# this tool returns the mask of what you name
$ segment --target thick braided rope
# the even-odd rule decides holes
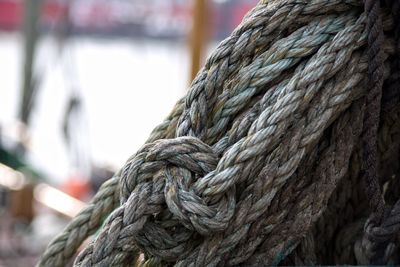
[[[240,80],[232,80],[233,87],[226,91],[219,97],[216,105],[217,109],[212,113],[216,115],[211,120],[214,125],[211,128],[208,136],[220,136],[222,132],[226,132],[226,128],[232,117],[236,115],[238,111],[242,109],[250,99],[277,77],[284,71],[298,63],[301,60],[315,52],[321,43],[326,41],[347,19],[346,17],[327,16],[326,18],[315,22],[315,29],[306,29],[305,31],[301,28],[286,38],[281,39],[273,45],[266,52],[255,58],[252,64],[247,67],[240,70],[239,74]]]
[[[181,118],[180,125],[177,130],[177,136],[192,135],[197,135],[201,140],[205,136],[207,128],[207,124],[206,119],[211,107],[215,105],[216,96],[222,88],[223,84],[229,80],[230,75],[250,63],[256,51],[261,52],[270,45],[272,41],[284,37],[284,33],[290,30],[295,24],[303,25],[309,22],[315,15],[322,14],[328,14],[334,11],[342,11],[350,9],[354,6],[360,5],[357,0],[339,1],[318,0],[306,1],[287,0],[283,1],[265,1],[266,5],[262,2],[247,15],[240,26],[225,40],[219,45],[207,61],[204,68],[196,77],[186,98],[185,110]],[[215,139],[209,143],[215,142]]]
[[[84,210],[80,212],[61,234],[56,237],[48,247],[45,254],[42,257],[38,265],[41,266],[65,266],[68,260],[73,256],[77,249],[88,236],[88,235],[92,234],[99,228],[104,217],[112,211],[119,204],[119,195],[117,190],[115,190],[118,186],[118,175],[105,182],[100,188],[98,192],[89,205]]]
[[[334,62],[328,61],[320,61],[315,55],[315,60],[309,63],[310,68],[298,69],[297,74],[289,81],[281,82],[280,88],[276,88],[275,91],[284,91],[279,97],[283,100],[274,104],[272,108],[265,111],[270,113],[275,112],[281,117],[266,118],[269,116],[260,114],[260,120],[265,121],[265,125],[258,123],[254,125],[253,129],[249,134],[245,143],[250,149],[255,146],[259,147],[258,150],[262,149],[268,144],[274,146],[280,133],[284,132],[284,128],[290,126],[290,121],[285,119],[299,109],[306,109],[307,99],[301,101],[301,95],[309,92],[310,97],[308,99],[312,99],[312,94],[322,86],[322,80],[329,76],[329,72],[333,73],[336,71]],[[339,29],[340,26],[344,26],[344,21],[348,23],[350,28],[344,36],[340,36],[343,41],[331,41],[338,46],[331,51],[327,49],[321,51],[321,58],[325,53],[327,58],[335,58],[336,53],[341,53],[342,57],[338,57],[343,65],[350,55],[349,51],[358,47],[356,46],[348,48],[345,40],[351,40],[358,39],[355,33],[358,25],[358,33],[361,34],[362,26],[359,24],[353,27],[355,20],[350,20],[350,16],[342,16],[342,19],[333,17],[324,19],[315,26],[311,23],[310,27],[305,27],[302,32],[314,31],[315,27],[330,30],[330,28]],[[240,157],[239,152],[246,153],[246,149],[242,144],[245,140],[237,141],[231,149],[227,156],[222,158],[217,167],[216,172],[229,172],[230,176],[223,179],[228,183],[235,183],[232,170],[227,170],[233,162],[237,162],[236,157]],[[136,186],[136,180],[123,177],[122,194],[129,196],[129,192]],[[213,185],[211,180],[208,186],[203,183],[198,185],[199,189],[208,187],[206,194],[216,194],[220,192],[210,192]],[[315,69],[321,69],[321,72],[315,72],[315,77],[310,78],[302,76]],[[232,97],[238,103],[242,103],[246,102],[248,93],[245,93],[243,99],[237,98],[234,94]],[[302,49],[302,44],[300,43],[299,47],[294,47],[293,50],[298,51]],[[318,46],[323,37],[318,37],[315,42]],[[296,31],[293,35],[295,40],[299,39]],[[250,85],[247,90],[252,94],[252,88]],[[290,111],[280,112],[284,108],[290,109]],[[320,79],[319,84],[313,81]],[[205,181],[212,179],[210,175]],[[247,79],[247,74],[245,74],[243,79]],[[224,178],[220,176],[217,180],[221,180]],[[331,24],[334,20],[339,23]],[[269,80],[268,75],[263,79]],[[254,154],[261,152],[254,150]],[[229,187],[229,184],[227,184],[222,187]],[[276,74],[272,72],[272,77]],[[302,87],[302,91],[297,89]],[[276,134],[275,130],[280,130]],[[269,57],[268,53],[265,57]],[[281,71],[281,66],[278,71]]]
[[[400,226],[400,218],[398,212],[398,202],[390,209],[386,208],[386,211],[381,222],[379,220],[376,215],[369,219],[365,227],[365,235],[362,243],[363,247],[360,251],[358,242],[355,247],[357,254],[358,263],[366,264],[377,263],[390,263],[391,254],[393,254],[394,246],[393,242],[399,232]],[[397,67],[393,63],[398,59],[394,58],[391,63],[391,71],[390,78],[385,82],[386,86],[384,93],[383,106],[383,110],[386,117],[393,114],[394,108],[400,104],[398,100],[395,96],[398,89],[395,82],[396,80]],[[386,141],[394,141],[384,146],[380,142],[380,150],[384,149],[385,153],[381,154],[380,162],[382,163],[381,169],[384,174],[382,181],[390,181],[393,174],[390,164],[393,164],[393,158],[394,150],[398,149],[397,140],[391,138],[387,128],[383,127],[382,132],[386,138],[390,138]],[[353,263],[349,260],[350,254],[346,253],[346,258],[342,258],[339,264],[348,263]],[[395,6],[396,2],[392,10],[392,15],[397,13]],[[347,242],[352,240],[348,237],[343,237]],[[354,216],[354,214],[348,214],[346,217]],[[345,204],[342,204],[343,207],[349,207]],[[342,260],[347,259],[347,262]],[[399,18],[394,17],[395,20]],[[378,195],[381,199],[383,197]],[[351,210],[351,206],[350,208],[346,210]],[[352,185],[356,188],[356,185]]]
[[[357,264],[354,252],[358,250],[357,247],[353,249],[355,242],[362,234],[362,230],[365,220],[368,204],[364,196],[363,188],[359,173],[360,166],[359,161],[359,148],[356,148],[353,152],[350,162],[349,170],[344,179],[341,180],[334,193],[329,201],[328,208],[315,225],[311,233],[314,237],[314,245],[309,244],[311,239],[308,240],[304,248],[301,242],[300,245],[289,258],[293,260],[310,255],[316,255],[316,260],[311,263],[303,263],[307,265],[316,264]],[[389,113],[386,113],[382,118],[382,124],[380,128],[379,142],[380,160],[384,169],[388,175],[397,172],[393,167],[397,166],[398,156],[396,156],[399,145],[393,140],[400,140],[395,136],[399,137],[400,124],[396,122],[398,117],[398,110],[393,110]],[[293,265],[293,263],[285,261],[284,265]],[[387,188],[399,188],[394,184]],[[311,164],[319,161],[314,161],[310,159]],[[306,184],[307,179],[301,181]],[[312,250],[306,252],[305,253],[304,249]],[[398,196],[398,190],[394,197]],[[394,178],[393,182],[397,182]]]
[[[354,154],[351,164],[351,171],[348,176],[336,190],[335,197],[331,200],[330,209],[325,218],[321,218],[319,230],[314,236],[318,239],[319,243],[314,246],[322,249],[316,253],[320,257],[318,263],[323,264],[328,264],[334,262],[339,265],[346,264],[370,264],[367,259],[360,260],[359,254],[360,250],[358,243],[353,250],[354,242],[362,236],[362,230],[368,211],[368,203],[364,195],[363,188],[359,174],[359,148]],[[397,103],[397,107],[382,115],[379,138],[379,147],[381,167],[381,173],[388,178],[388,183],[385,187],[385,197],[390,204],[397,200],[399,195],[398,186],[398,162],[399,136],[400,126],[398,118],[399,112],[398,108],[400,103]],[[358,262],[353,254],[356,250]],[[388,233],[393,230],[387,231],[381,231],[381,233]],[[385,261],[385,264],[390,264],[390,261]],[[377,233],[377,227],[373,232]],[[398,260],[391,263],[398,262]]]
[[[271,233],[266,240],[270,239],[273,240],[279,240],[279,238],[275,239],[274,233],[279,236],[279,233],[282,233],[279,228],[283,227],[284,227],[285,223],[290,222],[283,218],[289,214],[296,214],[296,212],[290,210],[290,205],[287,204],[284,209],[280,209],[276,215],[269,215],[265,214],[264,216],[269,220],[274,222],[272,225],[279,227],[276,229],[269,224],[267,222],[264,227],[269,229],[267,231]],[[309,208],[313,210],[313,212],[319,213],[322,212],[323,208],[322,206],[318,208],[317,202],[318,197],[325,197],[325,198],[329,197],[329,191],[326,190],[322,191],[317,190],[319,191],[315,191],[315,194],[310,195],[310,192],[305,191],[303,197],[306,199],[311,197],[315,197],[314,201],[309,202],[310,207]],[[311,146],[315,142],[306,139],[312,136],[314,138],[318,138],[318,133],[313,130],[313,132],[308,131],[310,130],[305,130],[305,134],[303,139],[308,141]],[[334,103],[330,102],[332,103],[328,103],[329,108],[322,115],[328,117],[330,113],[334,112],[335,108],[340,107],[340,103]],[[306,212],[303,211],[307,209],[307,206],[305,200],[297,202],[302,203],[302,207],[298,211],[300,218],[304,219]],[[273,242],[269,242],[263,241],[270,246],[264,249],[271,255],[273,250],[279,250],[279,248],[274,248]],[[346,95],[346,91],[349,92],[351,87],[343,86],[336,96]],[[293,225],[300,226],[301,224],[302,229],[306,229],[311,226],[311,221],[309,222],[296,223]],[[290,229],[289,231],[296,231],[288,235],[296,239],[296,232],[298,233],[299,229]],[[312,110],[310,114],[306,117],[311,118],[313,114],[314,116],[320,112],[316,110]],[[336,179],[340,179],[345,173],[337,172],[334,174],[339,176]],[[278,244],[282,250],[285,245],[285,242],[281,242]],[[287,190],[291,185],[286,184],[284,190]],[[316,99],[316,101],[320,102],[320,99],[322,103],[324,98]],[[323,129],[326,127],[319,123],[317,124]],[[319,216],[313,216],[311,220],[315,220]],[[293,180],[294,181],[304,181],[304,177],[300,180]],[[336,170],[347,169],[345,168],[337,168]],[[329,172],[324,174],[329,177]],[[329,178],[335,180],[335,177],[335,176]],[[361,85],[357,85],[357,82],[355,82],[356,87]],[[355,76],[354,72],[350,71],[349,73],[353,73]],[[325,192],[322,194],[316,192]],[[318,184],[317,180],[314,185]],[[356,61],[350,62],[352,63],[358,62]],[[345,109],[345,106],[341,107]],[[337,167],[336,165],[331,167]],[[289,240],[287,244],[291,242]],[[328,85],[328,90],[330,88]],[[336,108],[336,113],[338,110]],[[351,141],[351,138],[348,140]],[[319,158],[322,159],[323,157]],[[259,237],[256,238],[260,239]],[[240,249],[237,250],[240,251]],[[345,77],[340,77],[343,78]],[[318,178],[320,177],[315,177]],[[277,251],[280,252],[282,251]]]
[[[328,144],[322,144],[315,151],[314,155],[320,159],[315,167],[312,166],[315,161],[304,164],[297,172],[298,180],[293,181],[281,194],[294,194],[293,199],[287,200],[289,203],[284,206],[289,207],[285,212],[285,217],[284,222],[276,225],[277,229],[271,230],[271,237],[266,240],[257,250],[249,260],[242,265],[247,266],[256,266],[265,263],[264,259],[271,259],[275,260],[267,263],[275,265],[279,259],[275,255],[283,256],[288,255],[291,251],[301,239],[298,238],[308,229],[309,229],[318,217],[313,213],[323,213],[330,195],[335,188],[338,182],[343,178],[347,171],[349,158],[357,141],[356,141],[361,132],[363,113],[363,101],[357,101],[336,121],[332,127],[331,139]],[[289,240],[283,243],[281,242],[282,234],[285,230],[291,232]],[[280,204],[276,203],[274,209],[276,213],[282,213],[279,209]],[[301,228],[294,230],[295,226],[301,226]],[[281,254],[276,254],[275,250],[283,253]],[[295,213],[295,217],[290,215]],[[305,183],[308,179],[309,183]]]
[[[242,214],[248,214],[244,217],[248,218],[248,221],[245,222],[241,221],[238,221],[238,224],[233,223],[230,228],[227,229],[224,233],[225,236],[229,234],[230,233],[235,234],[238,239],[239,242],[242,237],[238,237],[236,232],[240,232],[241,226],[242,225],[239,225],[244,223],[243,228],[242,234],[245,236],[246,232],[246,227],[251,224],[252,221],[255,220],[262,215],[266,216],[265,212],[268,207],[270,202],[273,198],[274,193],[275,194],[276,190],[273,190],[270,194],[266,193],[267,189],[271,184],[271,182],[270,182],[265,185],[261,186],[261,184],[255,188],[253,189],[255,190],[259,190],[264,187],[264,191],[259,192],[259,194],[262,193],[260,197],[260,199],[255,198],[251,201],[247,200],[246,204],[243,204],[243,209],[242,211],[237,211],[237,213]],[[282,144],[286,144],[280,147],[273,152],[272,155],[285,155],[285,148],[293,147],[293,146],[289,144],[282,141]],[[343,89],[343,84],[338,87],[338,89],[327,86],[327,91],[324,91],[328,94],[332,92],[339,91],[338,95],[342,94],[342,93],[346,94],[342,91]],[[312,138],[308,138],[314,135],[310,133],[310,132],[303,128],[305,126],[302,126],[301,130],[302,129],[303,129],[305,134],[304,141],[305,142],[311,142]],[[289,164],[295,164],[295,162],[288,162],[288,164],[281,164],[284,166],[281,168],[288,172],[289,173],[285,175],[290,175],[291,165]],[[221,244],[221,248],[222,250],[226,249],[228,245],[233,245],[232,240],[233,239],[227,238],[228,239],[230,243],[229,244],[222,242]],[[241,254],[247,249],[242,247],[237,250],[236,253],[231,254],[235,255]],[[335,103],[329,108],[328,109],[326,113],[328,117],[332,110],[336,105],[334,104],[338,104],[340,103]],[[355,71],[350,71],[346,70],[346,71],[342,73],[346,73],[349,76],[349,72],[352,76],[354,75],[357,77],[354,72]],[[246,241],[242,243],[246,244],[255,244],[257,243],[253,240],[254,241]],[[247,193],[245,195],[254,195],[256,194],[248,190],[250,189],[244,191]],[[268,165],[264,168],[270,171],[270,169],[275,167],[271,166],[274,164]],[[318,113],[312,113],[309,115],[312,115],[316,117],[320,117]],[[262,238],[259,234],[259,236],[255,238],[259,238],[261,240],[263,239]],[[272,175],[268,178],[273,179],[273,174],[269,174]],[[293,157],[296,158],[295,156],[290,156],[290,153],[288,157],[289,158]],[[310,116],[308,121],[313,121]],[[362,64],[358,66],[364,66],[364,68],[367,66]],[[311,128],[316,125],[311,124],[310,122]],[[319,125],[322,126],[320,131],[324,130],[322,125]],[[303,152],[299,152],[298,155],[300,156]],[[318,133],[317,135],[316,132],[314,136],[318,137]],[[289,137],[288,141],[292,139],[293,138]],[[250,208],[253,204],[254,209]],[[323,102],[318,99],[317,102]],[[215,242],[209,241],[214,244],[217,242]],[[268,227],[270,228],[273,226],[269,225]],[[353,66],[357,65],[358,64],[353,65],[354,64],[350,64]],[[268,158],[267,160],[267,164],[269,162]],[[278,174],[279,175],[279,170],[277,170]],[[283,179],[285,179],[285,176],[283,176]],[[253,188],[253,185],[249,186]],[[261,210],[260,207],[264,207]],[[237,208],[237,210],[240,210],[240,208]],[[350,88],[348,86],[347,90]],[[286,173],[284,173],[280,174],[281,175]],[[325,95],[326,99],[327,95]],[[296,144],[294,144],[295,148]],[[294,152],[288,151],[292,153]],[[252,205],[251,203],[252,201],[253,203]],[[345,77],[340,77],[343,78]],[[203,257],[198,257],[201,258]]]
[[[364,231],[365,233],[362,243],[363,249],[368,263],[379,264],[387,263],[394,250],[394,244],[391,243],[400,229],[400,200],[391,208],[385,206],[385,202],[380,187],[380,181],[378,171],[378,162],[377,135],[380,117],[384,66],[383,53],[382,49],[383,41],[383,28],[380,15],[380,1],[365,0],[365,7],[367,15],[368,41],[369,68],[368,73],[370,88],[366,98],[367,102],[366,118],[364,121],[364,132],[363,139],[364,143],[363,152],[363,167],[366,189],[372,211],[373,212],[366,223]],[[392,3],[394,19],[397,20],[399,5]],[[396,95],[392,93],[388,96],[394,98],[390,101],[396,102]],[[390,92],[394,91],[398,93],[400,89],[389,88]],[[398,39],[397,31],[394,38]],[[400,59],[395,59],[396,65]],[[397,24],[395,31],[400,27]],[[396,86],[395,80],[392,86]],[[398,68],[395,64],[393,67]]]
[[[383,45],[383,29],[380,11],[380,1],[365,0],[365,11],[367,15],[368,47],[368,58],[369,62],[368,73],[368,81],[369,89],[366,98],[367,109],[364,121],[363,146],[363,169],[367,195],[370,200],[371,209],[377,215],[380,220],[383,215],[384,203],[379,183],[377,152],[377,144],[376,144],[380,113],[381,98],[384,73],[382,43]]]
[[[250,208],[252,206],[248,203],[243,206],[243,211],[241,212],[237,212],[240,214],[248,211],[245,210],[251,209],[250,210],[246,217],[250,221],[246,222],[249,223],[253,220],[250,218],[256,219],[262,212],[265,207],[268,207],[268,203],[270,202],[270,196],[262,194],[263,198],[258,201],[254,204],[254,210]],[[231,254],[235,255],[242,254],[243,252],[243,248],[239,248],[237,252],[237,253],[233,253]],[[238,229],[235,225],[228,229],[234,229],[238,232],[243,232],[243,230],[240,230],[240,226]],[[222,244],[221,242],[221,248],[226,249],[227,244],[223,242]],[[247,190],[244,191],[248,194],[245,195],[253,195],[253,197],[255,193],[252,193]],[[259,191],[262,186],[260,185],[256,187]],[[199,264],[201,265],[202,264],[198,262],[195,264]],[[249,244],[246,240],[245,244]],[[356,65],[350,64],[354,67]],[[250,243],[254,244],[252,240]],[[353,74],[355,73],[351,72],[349,73]],[[260,211],[260,207],[264,207],[261,209]],[[203,259],[205,258],[201,257],[199,258]],[[365,66],[364,69],[367,65],[363,65]],[[328,88],[328,92],[330,91]],[[261,191],[258,193],[262,193]],[[345,72],[348,73],[350,72]]]
[[[357,0],[338,1],[324,0],[310,1],[298,3],[297,1],[283,1],[272,7],[262,4],[258,5],[231,36],[219,45],[215,52],[209,58],[204,69],[199,73],[192,85],[191,90],[193,97],[187,97],[189,100],[200,92],[209,92],[219,88],[224,81],[228,79],[230,74],[235,73],[236,70],[250,62],[256,48],[267,47],[271,41],[278,37],[275,32],[283,33],[294,23],[307,23],[313,13],[320,14],[329,13],[335,11],[345,11],[359,4]],[[76,221],[81,221],[80,225],[72,222],[62,234],[50,243],[48,248],[42,257],[38,265],[49,266],[63,266],[70,258],[85,238],[94,232],[85,230],[98,228],[104,219],[115,206],[108,209],[103,209],[103,205],[109,205],[107,197],[103,197],[100,191],[93,200],[91,205],[77,217]],[[174,137],[177,121],[183,111],[184,101],[179,101],[169,116],[164,122],[154,129],[147,143],[159,139]],[[80,234],[81,238],[66,242],[64,236],[69,236],[72,231]],[[107,188],[111,191],[118,191],[116,187],[117,176],[116,180],[108,183]],[[98,216],[88,216],[90,220],[79,219],[94,212],[95,210]],[[192,106],[189,101],[186,106]],[[59,247],[56,251],[53,247]]]
[[[364,18],[357,9],[358,1],[321,1],[273,1],[256,7],[227,41],[222,43],[196,78],[187,97],[179,102],[167,120],[154,130],[146,145],[130,159],[120,173],[121,205],[109,216],[97,238],[77,258],[76,265],[84,266],[101,265],[123,266],[135,262],[140,250],[153,257],[144,264],[160,264],[164,261],[175,262],[180,266],[193,265],[197,266],[223,264],[234,265],[247,262],[252,255],[261,255],[272,262],[276,254],[284,255],[299,243],[303,233],[312,225],[324,208],[324,203],[312,207],[318,210],[303,228],[293,229],[293,238],[270,248],[266,233],[257,238],[258,232],[267,233],[284,223],[283,219],[289,212],[283,212],[274,218],[269,206],[280,199],[281,193],[305,158],[320,140],[326,128],[339,117],[353,101],[365,93],[361,84],[367,67],[365,57],[356,51],[366,43]],[[66,249],[64,238],[58,238],[49,247],[49,251],[58,243],[58,250],[45,254],[40,264],[44,266],[60,266],[72,256],[63,250],[75,251],[79,242],[69,243]],[[111,209],[107,209],[91,221],[87,220],[80,224],[81,239],[92,232],[87,230],[86,224],[99,225]],[[92,208],[100,207],[103,199],[99,198]],[[326,200],[330,194],[328,189],[321,198]],[[262,217],[269,218],[269,223],[264,226]],[[115,192],[119,192],[117,185],[112,185]],[[80,228],[70,227],[70,232]],[[318,14],[330,14],[318,18]],[[170,140],[155,140],[176,137]]]
[[[307,245],[308,248],[314,247],[316,251],[311,251],[310,254],[317,254],[317,264],[357,264],[354,252],[359,250],[357,246],[353,248],[355,241],[362,236],[362,231],[368,211],[368,202],[365,197],[359,173],[360,166],[359,155],[361,144],[358,144],[358,148],[356,148],[350,161],[350,168],[348,173],[335,190],[336,191],[329,201],[328,209],[315,226],[313,230],[315,245],[313,246]],[[397,182],[393,175],[398,175],[398,155],[399,143],[398,145],[400,126],[398,116],[399,111],[397,107],[396,108],[382,115],[379,137],[379,147],[381,167],[382,172],[387,177],[392,177],[389,181],[387,188],[390,192],[386,191],[385,197],[390,203],[394,200],[396,200],[399,193]],[[296,248],[296,253],[300,252]]]
[[[125,169],[128,170],[134,174],[129,177],[133,181],[131,187],[131,188],[135,188],[139,182],[135,180],[136,176],[140,177],[140,171],[144,172],[146,171],[140,170],[139,170],[134,169],[133,171],[131,166],[137,166],[140,164],[134,163],[128,163],[128,167]],[[340,47],[340,49],[333,49],[329,50],[329,49],[326,50],[332,53],[331,50],[333,50],[333,53],[338,53],[335,51],[339,51],[342,52],[344,56],[338,58],[344,59],[344,63],[345,62],[346,56],[346,52],[345,48],[343,51],[343,46],[349,45],[347,44],[349,43],[336,41],[337,42],[333,42],[333,44],[338,44]],[[118,257],[115,255],[107,255],[101,254],[101,258],[95,259],[97,258],[93,258],[93,253],[92,256],[92,263],[100,262],[106,259],[108,258],[106,257],[111,257],[108,262],[111,262],[113,257]],[[99,246],[98,250],[104,252],[104,249],[101,249],[101,247],[104,247],[104,244],[108,244],[110,243],[105,241],[108,239],[104,240],[98,240],[93,243],[94,247]],[[133,225],[137,224],[133,221],[127,221],[127,225],[123,226],[120,225],[120,227],[118,231],[122,231],[120,233],[115,235],[125,235],[123,231],[124,227],[129,227],[130,231],[132,229],[129,225]],[[201,234],[204,229],[206,232],[203,232],[203,234],[207,234],[207,232],[208,231],[201,227],[207,226],[205,225],[207,224],[200,226],[197,225],[200,221],[196,220],[196,225],[193,225],[194,227],[198,226],[199,227],[195,229],[198,230]],[[211,196],[216,193],[212,192],[213,186],[212,188],[212,183],[210,187],[210,185],[204,188],[208,188],[202,194],[210,192]],[[330,63],[331,66],[326,71],[335,69],[335,62]],[[80,258],[79,257],[78,262],[85,262],[85,258]],[[139,228],[134,231],[138,231],[143,230],[143,225],[141,224],[140,228]],[[234,172],[230,171],[229,172],[231,181],[232,179],[232,175],[234,175]],[[154,169],[154,163],[149,162],[149,166]],[[125,207],[125,212],[128,212],[128,208],[130,210],[133,208],[129,207]],[[225,218],[223,218],[225,221],[226,223],[230,218],[230,216],[229,216]],[[320,74],[321,76],[325,76],[326,74],[323,70]],[[261,136],[260,141],[265,140],[265,136]],[[222,158],[219,163],[219,164],[224,163],[224,158]],[[144,181],[149,177],[145,176],[141,178],[144,180],[142,181]],[[356,34],[355,33],[356,44],[358,40],[359,41]],[[312,99],[312,91],[308,94],[310,94],[310,99]],[[96,249],[88,248],[88,251],[92,250],[94,251]],[[229,183],[228,186],[221,186],[224,188],[229,188]],[[287,89],[286,93],[290,93],[290,89]],[[231,156],[235,154],[233,154],[228,152],[227,154]],[[217,230],[219,230],[220,225],[217,225]],[[263,146],[256,143],[258,146],[265,147],[265,145]],[[205,180],[209,179],[213,179],[211,178],[205,177]],[[299,157],[301,157],[301,155],[305,152],[301,152]],[[303,70],[302,68],[299,72],[301,73]],[[312,84],[314,85],[314,86],[310,88],[316,87],[315,86],[313,82]],[[128,188],[131,186],[127,185],[126,187]],[[138,235],[138,232],[133,233]],[[87,256],[87,254],[83,253],[82,254]],[[122,244],[118,244],[122,246],[123,246],[123,242]],[[115,249],[115,251],[120,251],[117,249]],[[313,60],[311,65],[314,64]],[[116,240],[115,244],[119,242],[117,241]],[[307,89],[303,91],[307,92]],[[296,111],[295,107],[293,111]],[[242,159],[246,161],[246,158]],[[197,189],[195,188],[195,191],[199,190]],[[174,214],[178,216],[180,215],[178,214]],[[112,233],[113,236],[116,233]],[[222,172],[225,171],[223,168]],[[343,40],[347,39],[349,38],[345,38]],[[216,171],[217,169],[218,171],[218,165],[217,167]],[[221,178],[218,177],[220,181]],[[251,143],[255,143],[253,142],[248,142]],[[235,158],[236,162],[238,161]],[[305,88],[307,88],[308,89],[306,85]],[[209,191],[207,192],[207,190],[211,190]],[[124,194],[124,190],[123,192],[123,196]],[[221,193],[219,192],[217,191],[217,193]],[[135,219],[137,219],[137,220],[141,217]],[[209,221],[207,221],[208,223],[209,225]],[[110,236],[110,238],[114,238],[112,237]],[[244,150],[245,152],[245,149],[241,149]],[[103,235],[99,235],[102,236],[103,238]],[[329,77],[329,75],[326,76]],[[249,155],[248,152],[247,155]],[[133,195],[129,196],[132,197],[132,196]],[[223,224],[222,227],[224,227]],[[351,55],[350,53],[349,56]],[[319,68],[318,64],[317,65]],[[167,202],[168,204],[168,199]]]
[[[395,27],[394,28],[394,39],[396,47],[395,46],[396,52],[396,57],[392,60],[391,67],[391,75],[385,84],[387,84],[386,89],[383,93],[383,103],[384,103],[382,111],[387,112],[392,109],[398,104],[400,97],[400,52],[400,2],[395,0],[387,0],[387,6],[391,11],[394,22]]]
[[[232,225],[232,227],[228,229],[228,233],[230,232],[237,237],[237,232],[253,232],[258,234],[253,235],[241,240],[239,239],[241,246],[236,249],[236,251],[232,252],[230,257],[226,257],[230,260],[228,265],[236,265],[241,262],[242,258],[247,259],[253,252],[259,243],[263,241],[264,234],[267,235],[275,232],[273,228],[280,225],[280,220],[285,221],[285,217],[287,214],[288,210],[280,210],[277,216],[270,212],[268,222],[266,222],[264,231],[258,229],[263,225],[260,225],[260,221],[257,222],[257,218],[264,215],[270,204],[272,198],[271,195],[266,194],[260,189],[264,187],[260,181],[258,181],[257,186],[253,188],[256,192],[254,192],[249,188],[245,190],[246,194],[244,195],[256,195],[257,191],[260,196],[260,200],[255,199],[253,206],[252,206],[247,199],[243,204],[243,210],[239,213],[245,213],[246,223],[253,221],[255,222],[249,230],[245,223],[242,231],[240,227],[238,229],[238,224]],[[267,166],[264,170],[265,175],[271,171],[271,166]],[[281,236],[277,240],[280,244],[284,245],[283,240],[286,238]],[[268,257],[263,258],[263,264],[268,264]],[[221,249],[226,248],[227,243],[221,243]],[[294,178],[292,178],[288,181],[295,181]],[[277,235],[282,232],[276,231]],[[287,143],[281,143],[284,144],[288,147]],[[284,189],[288,188],[287,184]],[[232,239],[228,239],[232,243]],[[252,243],[252,247],[248,245]],[[257,227],[254,229],[250,229],[254,227]],[[264,233],[261,236],[260,233]],[[288,236],[291,236],[288,232]],[[226,235],[225,231],[224,235]]]

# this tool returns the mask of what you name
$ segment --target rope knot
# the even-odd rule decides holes
[[[395,250],[395,238],[400,229],[400,200],[391,208],[386,205],[383,215],[383,219],[380,220],[380,216],[375,213],[371,214],[371,215],[366,222],[364,228],[364,234],[360,246],[361,253],[359,253],[359,263],[374,264],[387,264],[390,260]]]
[[[163,199],[162,204],[166,204],[174,220],[178,220],[183,226],[192,231],[196,231],[202,235],[209,235],[212,233],[226,229],[233,215],[235,202],[233,191],[210,196],[205,195],[204,192],[207,188],[203,186],[211,177],[218,163],[219,158],[212,148],[195,137],[186,137],[171,139],[166,139],[158,140],[145,146],[132,158],[127,163],[122,172],[121,181],[121,203],[125,203],[128,199],[135,188],[142,183],[152,181],[154,182],[162,180],[163,187],[153,191],[153,198]]]

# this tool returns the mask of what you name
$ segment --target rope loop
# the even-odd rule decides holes
[[[125,202],[137,184],[141,182],[151,180],[155,173],[167,166],[175,166],[182,169],[186,169],[192,173],[203,176],[215,169],[219,159],[211,147],[204,143],[199,139],[195,137],[178,137],[174,139],[161,139],[145,145],[132,157],[128,160],[123,169],[121,176],[121,203]],[[188,178],[188,182],[192,183],[192,178]]]
[[[361,243],[361,255],[358,256],[359,263],[372,264],[389,264],[392,256],[396,249],[395,240],[396,235],[399,233],[400,227],[400,200],[393,207],[385,206],[382,222],[380,219],[380,214],[372,213],[364,225],[364,234]]]
[[[235,203],[234,194],[230,191],[209,197],[205,194],[204,189],[201,185],[206,183],[200,180],[209,181],[213,171],[216,167],[219,159],[213,149],[196,137],[178,137],[174,139],[165,139],[156,141],[145,146],[130,160],[127,163],[123,169],[120,182],[121,184],[121,203],[125,203],[129,198],[132,192],[139,184],[162,179],[163,187],[158,189],[154,194],[163,199],[168,207],[170,212],[177,217],[185,227],[202,235],[209,235],[214,232],[224,230],[227,226],[233,214]]]

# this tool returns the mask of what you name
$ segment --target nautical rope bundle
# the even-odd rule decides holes
[[[400,18],[398,1],[387,1],[380,8],[380,2],[369,0],[364,3],[359,0],[264,0],[252,10],[234,32],[218,46],[194,81],[188,94],[178,102],[169,117],[154,130],[147,142],[116,175],[104,184],[88,206],[50,243],[38,266],[65,266],[86,238],[98,230],[96,237],[75,259],[74,266],[252,266],[285,264],[398,263],[400,216],[399,185],[398,161],[400,133],[399,87],[400,83],[399,52]]]

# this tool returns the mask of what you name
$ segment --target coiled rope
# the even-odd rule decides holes
[[[244,19],[237,29],[218,46],[192,84],[188,94],[178,102],[167,119],[154,130],[146,143],[115,176],[104,184],[88,206],[49,245],[37,266],[65,266],[86,238],[99,230],[95,238],[75,259],[74,266],[158,266],[163,265],[190,266],[250,266],[286,264],[319,264],[322,258],[332,264],[342,260],[349,264],[359,262],[376,263],[393,261],[398,241],[400,208],[398,202],[389,208],[385,203],[382,182],[389,182],[399,185],[395,165],[386,160],[387,173],[391,178],[379,178],[380,153],[393,160],[400,146],[393,140],[390,152],[378,149],[379,136],[396,136],[400,125],[391,123],[390,117],[398,113],[399,43],[399,7],[397,0],[389,1],[381,8],[378,1],[365,1],[355,0],[275,0],[260,2]],[[369,201],[372,213],[369,219],[365,219],[369,212],[353,212],[350,217],[352,225],[365,224],[365,234],[360,233],[345,244],[355,249],[346,255],[336,256],[328,252],[334,237],[331,233],[318,234],[318,226],[335,231],[348,229],[339,213],[335,222],[328,220],[330,211],[349,207],[348,202],[360,194],[358,178],[365,180],[366,194],[360,206]],[[354,180],[351,187],[340,190],[346,182]],[[362,152],[361,165],[357,163],[360,148]],[[340,196],[341,202],[333,203],[335,196]],[[317,245],[326,242],[325,250]],[[382,87],[385,82],[381,108]]]

